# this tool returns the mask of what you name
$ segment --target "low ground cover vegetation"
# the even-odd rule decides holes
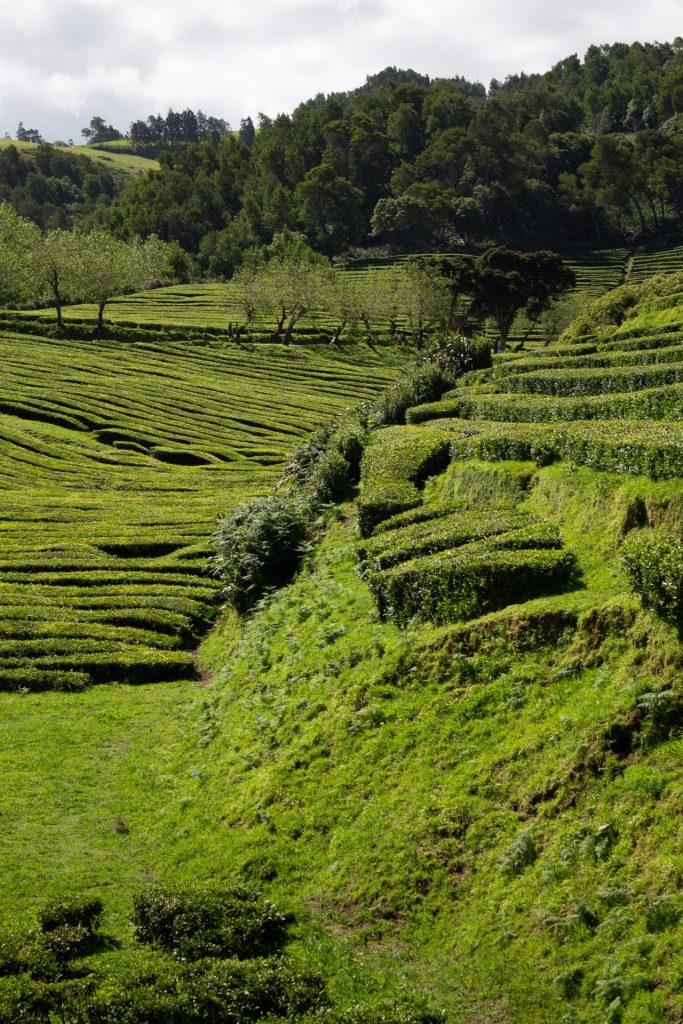
[[[599,299],[554,347],[535,345],[438,384],[435,403],[401,379],[398,398],[375,400],[379,378],[395,375],[402,349],[316,349],[143,341],[117,348],[119,376],[100,379],[114,343],[70,342],[68,370],[47,359],[64,341],[41,340],[43,356],[59,386],[44,409],[34,378],[24,380],[3,428],[9,448],[7,533],[16,530],[16,508],[43,510],[35,489],[50,486],[50,515],[77,499],[85,513],[116,489],[119,531],[131,545],[143,520],[124,529],[134,482],[157,482],[147,542],[160,547],[134,554],[109,537],[107,557],[160,562],[154,586],[185,592],[176,561],[195,568],[208,552],[207,534],[194,533],[181,554],[167,550],[159,510],[209,503],[237,465],[262,475],[232,492],[223,558],[228,571],[263,553],[259,542],[237,550],[234,514],[267,541],[282,501],[306,503],[306,534],[291,538],[298,557],[286,579],[264,578],[243,607],[228,608],[200,648],[204,687],[95,688],[77,694],[0,695],[6,732],[21,721],[14,745],[0,744],[7,784],[0,799],[0,822],[7,823],[0,875],[6,906],[37,917],[37,876],[54,900],[44,916],[67,963],[93,971],[58,983],[92,985],[73,1020],[127,1021],[287,1018],[378,1023],[446,1018],[455,1021],[674,1023],[683,1013],[680,979],[680,769],[683,710],[680,634],[683,439],[676,405],[680,384],[651,377],[675,369],[681,339],[680,288],[672,281]],[[39,978],[12,954],[4,984],[7,999],[34,998]],[[87,899],[93,919],[82,931],[57,906],[66,884]],[[50,586],[86,578],[95,562],[61,566],[61,541],[48,552],[59,569]],[[259,957],[238,960],[231,915],[239,911]],[[122,948],[70,958],[110,931]],[[42,606],[42,592],[33,590],[13,617]],[[260,501],[264,522],[249,523],[247,497]],[[345,388],[362,407],[351,414],[338,395]],[[120,880],[96,903],[113,864]],[[99,477],[79,463],[96,450]],[[16,480],[35,483],[22,506]],[[27,784],[38,756],[42,768],[33,793]],[[74,1012],[64,995],[47,1013]],[[35,559],[37,581],[49,571]]]
[[[272,486],[293,444],[345,404],[369,398],[390,377],[401,354],[391,351],[387,359],[363,347],[347,355],[327,351],[245,350],[167,342],[163,345],[52,340],[4,332],[1,338],[3,390],[0,417],[3,451],[0,551],[2,606],[0,687],[7,689],[79,688],[92,682],[146,682],[195,676],[190,647],[214,613],[220,586],[209,570],[210,538],[218,513]]]

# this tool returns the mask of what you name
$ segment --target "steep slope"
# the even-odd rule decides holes
[[[358,517],[365,540],[354,538],[354,510],[344,508],[302,578],[243,624],[230,615],[202,648],[215,682],[206,695],[210,753],[203,781],[207,847],[223,850],[232,869],[277,893],[295,894],[348,949],[379,973],[388,991],[419,991],[456,1021],[670,1021],[680,1020],[680,861],[681,649],[676,625],[642,607],[621,556],[634,537],[680,536],[683,529],[683,456],[676,347],[681,344],[680,279],[671,278],[611,297],[584,317],[581,345],[571,333],[559,347],[501,358],[492,371],[469,376],[449,399],[408,413],[414,424],[377,431],[366,454]],[[547,574],[550,555],[563,572]],[[593,316],[593,337],[583,328]]]

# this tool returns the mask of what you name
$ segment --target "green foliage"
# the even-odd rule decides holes
[[[572,553],[552,550],[559,542],[557,537],[535,529],[520,529],[502,533],[490,541],[472,542],[442,553],[421,557],[370,575],[368,583],[377,601],[380,614],[404,625],[416,616],[435,622],[448,622],[471,618],[556,588],[566,583],[574,566]]]
[[[207,883],[182,889],[152,886],[135,895],[133,921],[136,937],[141,941],[175,953],[183,959],[196,960],[209,957],[246,959],[270,955],[279,950],[286,940],[289,919],[261,894]]]
[[[158,173],[134,181],[97,215],[127,237],[154,232],[197,256],[203,271],[233,273],[239,254],[251,245],[267,244],[282,228],[301,228],[313,246],[329,255],[345,253],[349,246],[385,243],[410,251],[445,251],[492,240],[525,248],[538,244],[622,242],[661,237],[681,227],[680,51],[674,43],[593,45],[582,60],[570,55],[543,74],[509,76],[489,90],[458,77],[431,81],[415,72],[388,69],[351,92],[312,98],[288,114],[261,118],[256,132],[249,124],[230,134],[217,118],[211,128],[190,111],[134,122],[128,147],[143,146],[152,153],[165,149]]]
[[[32,255],[38,243],[40,236],[35,226],[19,216],[7,202],[0,202],[0,300],[24,301],[31,296],[33,286],[32,275]]]
[[[86,898],[80,897],[66,900],[53,901],[45,905],[39,912],[39,924],[43,933],[48,934],[62,927],[80,927],[91,932],[97,929],[103,910],[103,902],[98,898]]]
[[[426,429],[417,434],[395,426],[374,434],[365,452],[362,466],[361,493],[356,506],[359,528],[362,536],[368,536],[379,522],[422,503],[419,487],[429,476],[443,469],[447,461],[449,449],[448,438]]]
[[[645,607],[650,608],[679,628],[683,627],[683,549],[679,537],[663,531],[647,529],[631,532],[621,549],[622,558],[632,588],[641,598]]]
[[[492,363],[492,356],[490,344],[485,337],[478,336],[470,337],[460,335],[445,337],[434,342],[430,346],[426,354],[427,361],[440,369],[447,376],[454,380],[465,373],[490,367]]]
[[[523,830],[506,849],[499,862],[500,869],[503,873],[513,876],[521,874],[523,870],[537,859],[538,851],[533,839],[528,831]]]
[[[45,144],[5,143],[3,139],[0,143],[0,201],[10,203],[19,215],[28,219],[45,231],[57,228],[70,228],[99,209],[105,209],[136,169],[114,159],[96,159],[100,154],[87,154],[82,150]],[[150,161],[139,161],[151,170],[156,166]]]
[[[363,346],[343,356],[326,348],[287,350],[280,346],[238,347],[159,334],[140,344],[119,337],[95,338],[92,327],[83,339],[48,338],[34,325],[31,334],[8,332],[5,325],[1,333],[3,396],[0,406],[3,492],[12,510],[12,526],[0,534],[3,599],[0,614],[0,690],[80,691],[92,683],[144,683],[197,678],[193,648],[214,614],[221,588],[207,568],[217,516],[274,485],[295,443],[354,401],[368,401],[395,372],[400,353],[375,354]],[[340,424],[339,449],[359,462],[357,427]]]
[[[679,274],[659,275],[650,279],[644,284],[627,284],[613,290],[589,304],[562,334],[560,340],[564,345],[608,337],[613,331],[633,316],[634,312],[642,301],[679,292],[683,287],[683,275]]]
[[[235,609],[243,613],[249,610],[269,591],[289,583],[299,568],[309,535],[311,514],[309,506],[300,499],[271,495],[238,506],[232,513],[220,520],[214,539],[216,553],[213,564],[214,570],[221,578],[224,596]]]
[[[405,422],[405,411],[412,406],[438,399],[448,388],[452,387],[455,378],[450,368],[443,368],[439,365],[430,361],[421,364],[403,374],[400,379],[388,387],[370,410],[369,419],[372,426],[383,426]]]

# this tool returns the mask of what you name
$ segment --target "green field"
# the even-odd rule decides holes
[[[272,487],[290,450],[315,426],[375,393],[394,374],[399,355],[358,347],[348,352],[262,346],[257,349],[176,343],[132,345],[118,342],[67,342],[4,332],[0,338],[3,398],[0,402],[0,442],[3,454],[0,476],[0,595],[0,688],[78,688],[95,681],[140,682],[195,676],[190,646],[215,609],[219,586],[207,570],[211,535],[219,515],[247,497]]]
[[[299,578],[242,619],[227,610],[193,653],[216,604],[218,584],[204,571],[215,514],[273,486],[288,452],[315,424],[371,395],[400,372],[405,353],[392,347],[236,346],[218,341],[77,341],[3,332],[0,436],[4,451],[0,529],[3,603],[0,640],[5,686],[30,691],[0,694],[3,788],[0,797],[0,917],[27,931],[45,898],[76,892],[103,896],[104,928],[125,946],[91,958],[108,985],[136,950],[130,926],[131,896],[147,881],[186,882],[199,878],[252,884],[298,915],[293,955],[329,973],[332,999],[346,1008],[372,997],[422,1000],[453,1024],[676,1024],[683,1014],[680,819],[683,704],[680,637],[675,622],[644,607],[629,581],[621,554],[632,536],[680,536],[683,529],[683,281],[673,278],[614,322],[596,317],[554,344],[495,356],[493,367],[463,376],[441,400],[408,409],[407,422],[370,432],[356,501],[332,509]],[[167,324],[213,327],[225,293],[217,285],[177,291]],[[72,693],[29,692],[56,684],[84,688]],[[138,300],[147,309],[162,293],[150,291]],[[595,265],[585,279],[600,293]]]
[[[227,332],[229,322],[235,325],[244,323],[244,315],[239,306],[238,284],[232,282],[176,285],[114,298],[107,306],[104,320],[116,324],[137,325],[154,329],[172,327],[198,331],[208,329]],[[579,303],[592,299],[619,284],[624,274],[626,250],[619,249],[566,258],[576,275],[577,285],[573,294]],[[338,322],[325,311],[313,309],[297,326],[294,337],[331,336]],[[342,272],[365,277],[384,273],[405,261],[405,256],[392,259],[351,263]],[[73,305],[64,311],[65,320],[93,321],[98,311],[93,305]],[[273,318],[257,316],[253,329],[258,336],[276,330]],[[527,336],[529,326],[521,316],[512,333],[511,341]],[[389,341],[389,312],[386,317],[378,321],[378,335]],[[531,342],[543,342],[542,328],[534,326],[528,336]],[[50,309],[23,314],[49,318],[54,315]]]
[[[158,161],[136,155],[99,150],[87,145],[78,145],[76,146],[55,146],[56,149],[72,154],[87,156],[94,161],[103,165],[115,175],[128,177],[140,174],[150,170],[159,170],[159,165]],[[0,139],[0,147],[14,146],[19,150],[30,155],[38,144],[11,139]]]

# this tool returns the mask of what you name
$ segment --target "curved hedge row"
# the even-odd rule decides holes
[[[584,419],[629,419],[680,420],[683,416],[683,384],[672,384],[633,392],[579,397],[556,397],[548,395],[506,394],[491,394],[472,397],[465,391],[454,397],[437,402],[414,407],[407,412],[407,423],[416,424],[442,418],[477,419],[530,423],[568,421]]]
[[[513,531],[498,538],[498,547],[488,541],[474,543],[442,553],[412,560],[389,569],[369,575],[368,582],[377,602],[381,615],[404,625],[416,616],[440,623],[472,618],[515,602],[535,597],[567,582],[574,567],[574,558],[572,553],[556,549],[557,538],[544,549],[540,547],[544,537],[539,531]]]
[[[445,468],[449,459],[449,438],[440,431],[433,431],[427,428],[417,433],[402,427],[390,427],[374,435],[366,450],[362,466],[362,491],[357,503],[358,522],[361,535],[367,537],[379,521],[421,504],[419,485],[429,476]]]

